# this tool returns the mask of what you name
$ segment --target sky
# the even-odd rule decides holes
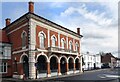
[[[118,56],[118,54],[116,53],[118,50],[118,0],[107,0],[106,2],[102,0],[76,0],[76,2],[74,2],[70,0],[61,0],[55,1],[51,0],[47,1],[47,0],[42,1],[34,0],[30,0],[35,2],[34,4],[35,10],[35,14],[39,15],[67,28],[71,30],[76,32],[78,30],[75,30],[79,27],[83,36],[83,37],[81,40],[81,53],[84,53],[89,52],[93,54],[96,54],[100,52],[106,52],[104,53],[111,52],[114,54],[112,55]],[[11,22],[12,22],[23,15],[28,12],[28,5],[27,0],[16,0],[18,1],[10,0],[2,0],[0,3],[1,12],[0,15],[1,19],[0,17],[1,24],[0,22],[0,28],[3,28],[5,25],[5,19],[7,18],[11,18]]]

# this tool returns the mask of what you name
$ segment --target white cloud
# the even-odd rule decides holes
[[[113,6],[113,8],[109,7],[110,6],[106,3],[100,3],[101,6],[105,6],[103,7],[106,8],[107,11],[100,12],[99,10],[88,10],[86,4],[80,5],[77,7],[71,6],[65,10],[66,11],[60,13],[60,16],[55,17],[54,21],[58,22],[57,23],[69,28],[70,29],[74,31],[75,31],[75,28],[79,27],[81,28],[81,32],[84,37],[83,37],[81,45],[82,52],[90,51],[90,52],[94,53],[98,53],[100,51],[109,52],[113,52],[118,50],[118,30],[117,21],[117,17],[115,13],[117,12],[116,9],[112,12],[110,11],[115,8],[117,7]],[[78,15],[76,17],[73,15],[77,13]],[[111,15],[110,17],[108,16]],[[110,4],[112,4],[111,2]],[[115,4],[114,2],[113,4]]]
[[[102,25],[102,26],[106,25],[106,26],[111,24],[113,21],[112,19],[108,18],[106,18],[105,13],[106,12],[100,13],[98,13],[98,10],[93,11],[95,12],[91,11],[88,11],[86,6],[84,3],[83,5],[78,7],[79,8],[69,7],[68,9],[61,13],[61,16],[69,16],[74,13],[78,13],[88,20],[92,21],[98,24],[98,25]]]

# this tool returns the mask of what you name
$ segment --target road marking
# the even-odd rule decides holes
[[[120,78],[120,76],[118,75],[113,75],[103,74],[107,77],[111,77],[116,78]]]
[[[105,75],[98,75],[98,77],[102,78],[106,78]]]

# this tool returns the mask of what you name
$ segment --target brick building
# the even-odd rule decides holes
[[[80,35],[80,28],[77,28],[77,32],[74,32],[64,27],[57,24],[42,17],[35,14],[34,11],[34,2],[29,2],[29,12],[24,15],[13,22],[11,23],[9,18],[6,19],[6,28],[5,26],[2,30],[6,32],[7,37],[12,45],[11,64],[12,62],[12,72],[11,72],[13,77],[17,78],[21,78],[26,77],[32,79],[45,77],[49,77],[59,75],[74,73],[78,72],[82,72],[82,58],[80,54],[80,46],[82,35]]]
[[[0,74],[2,77],[7,77],[12,76],[12,72],[11,71],[12,67],[11,56],[11,43],[9,41],[5,31],[0,30],[0,34],[2,37],[0,39]],[[3,75],[1,75],[1,74],[2,74]]]
[[[110,53],[106,53],[103,55],[101,55],[101,62],[102,64],[106,64],[110,67],[112,68],[116,66],[117,62],[117,58],[115,57]]]

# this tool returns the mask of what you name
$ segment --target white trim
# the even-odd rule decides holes
[[[63,55],[63,56],[60,56],[59,60],[60,59],[60,61],[61,61],[61,58],[65,58],[67,64],[68,63],[68,60],[67,57]],[[61,62],[60,63],[61,63]]]
[[[63,75],[60,73],[58,73],[58,75]]]
[[[12,55],[13,54],[15,54],[23,52],[28,51],[28,49],[23,50],[13,51]]]
[[[27,56],[28,58],[28,55],[24,52],[20,57],[19,63],[23,63],[23,56]]]
[[[13,78],[16,78],[23,79],[23,75],[13,75]]]
[[[38,51],[44,52],[48,52],[48,50],[37,48]]]
[[[41,30],[38,34],[38,37],[40,37],[40,34],[44,34],[44,35],[46,39],[46,34],[42,31]]]
[[[75,39],[79,40],[80,38],[69,33],[67,33],[63,31],[53,27],[49,25],[43,23],[35,20],[36,19],[32,19],[32,21],[33,21],[38,25],[43,27],[44,28],[53,30],[58,33],[59,32],[61,34],[67,35],[71,37],[71,38],[75,38]]]
[[[51,77],[51,74],[47,74],[47,77]]]
[[[61,48],[65,49],[65,44],[66,42],[64,38],[61,38]],[[62,44],[62,40],[64,43],[64,47]]]
[[[50,38],[49,40],[50,36],[50,32],[48,28],[48,47],[50,47]]]
[[[79,64],[80,62],[80,58],[77,56],[75,59],[76,62],[76,59],[79,59]]]
[[[75,63],[75,61],[74,57],[70,56],[69,56],[67,61],[68,61],[69,64],[69,59],[72,58],[73,59],[73,63]]]
[[[60,33],[58,33],[58,48],[60,48]]]
[[[29,24],[27,23],[24,24],[16,28],[8,33],[6,34],[8,35],[20,29],[21,28],[22,28],[27,25]]]
[[[59,57],[56,55],[54,54],[49,57],[49,62],[52,57],[56,57],[57,58],[57,62],[60,63]]]
[[[68,35],[66,38],[67,43],[66,41],[67,47],[68,50]]]
[[[38,54],[36,58],[36,63],[39,56],[41,56],[41,55],[46,57],[46,62],[49,62],[48,56],[43,52],[39,54]]]
[[[69,42],[69,46],[71,42],[73,46],[73,44],[72,40],[70,40]]]
[[[61,43],[63,39],[66,44],[66,42],[64,38],[61,38]]]
[[[24,32],[26,37],[27,37],[27,33],[24,29],[21,34],[21,38],[23,38],[23,34]]]
[[[73,51],[75,51],[75,39],[73,39]]]
[[[54,36],[57,42],[57,37],[53,34],[51,37],[51,41]]]
[[[68,72],[70,71],[66,72],[67,75],[71,74]]]

